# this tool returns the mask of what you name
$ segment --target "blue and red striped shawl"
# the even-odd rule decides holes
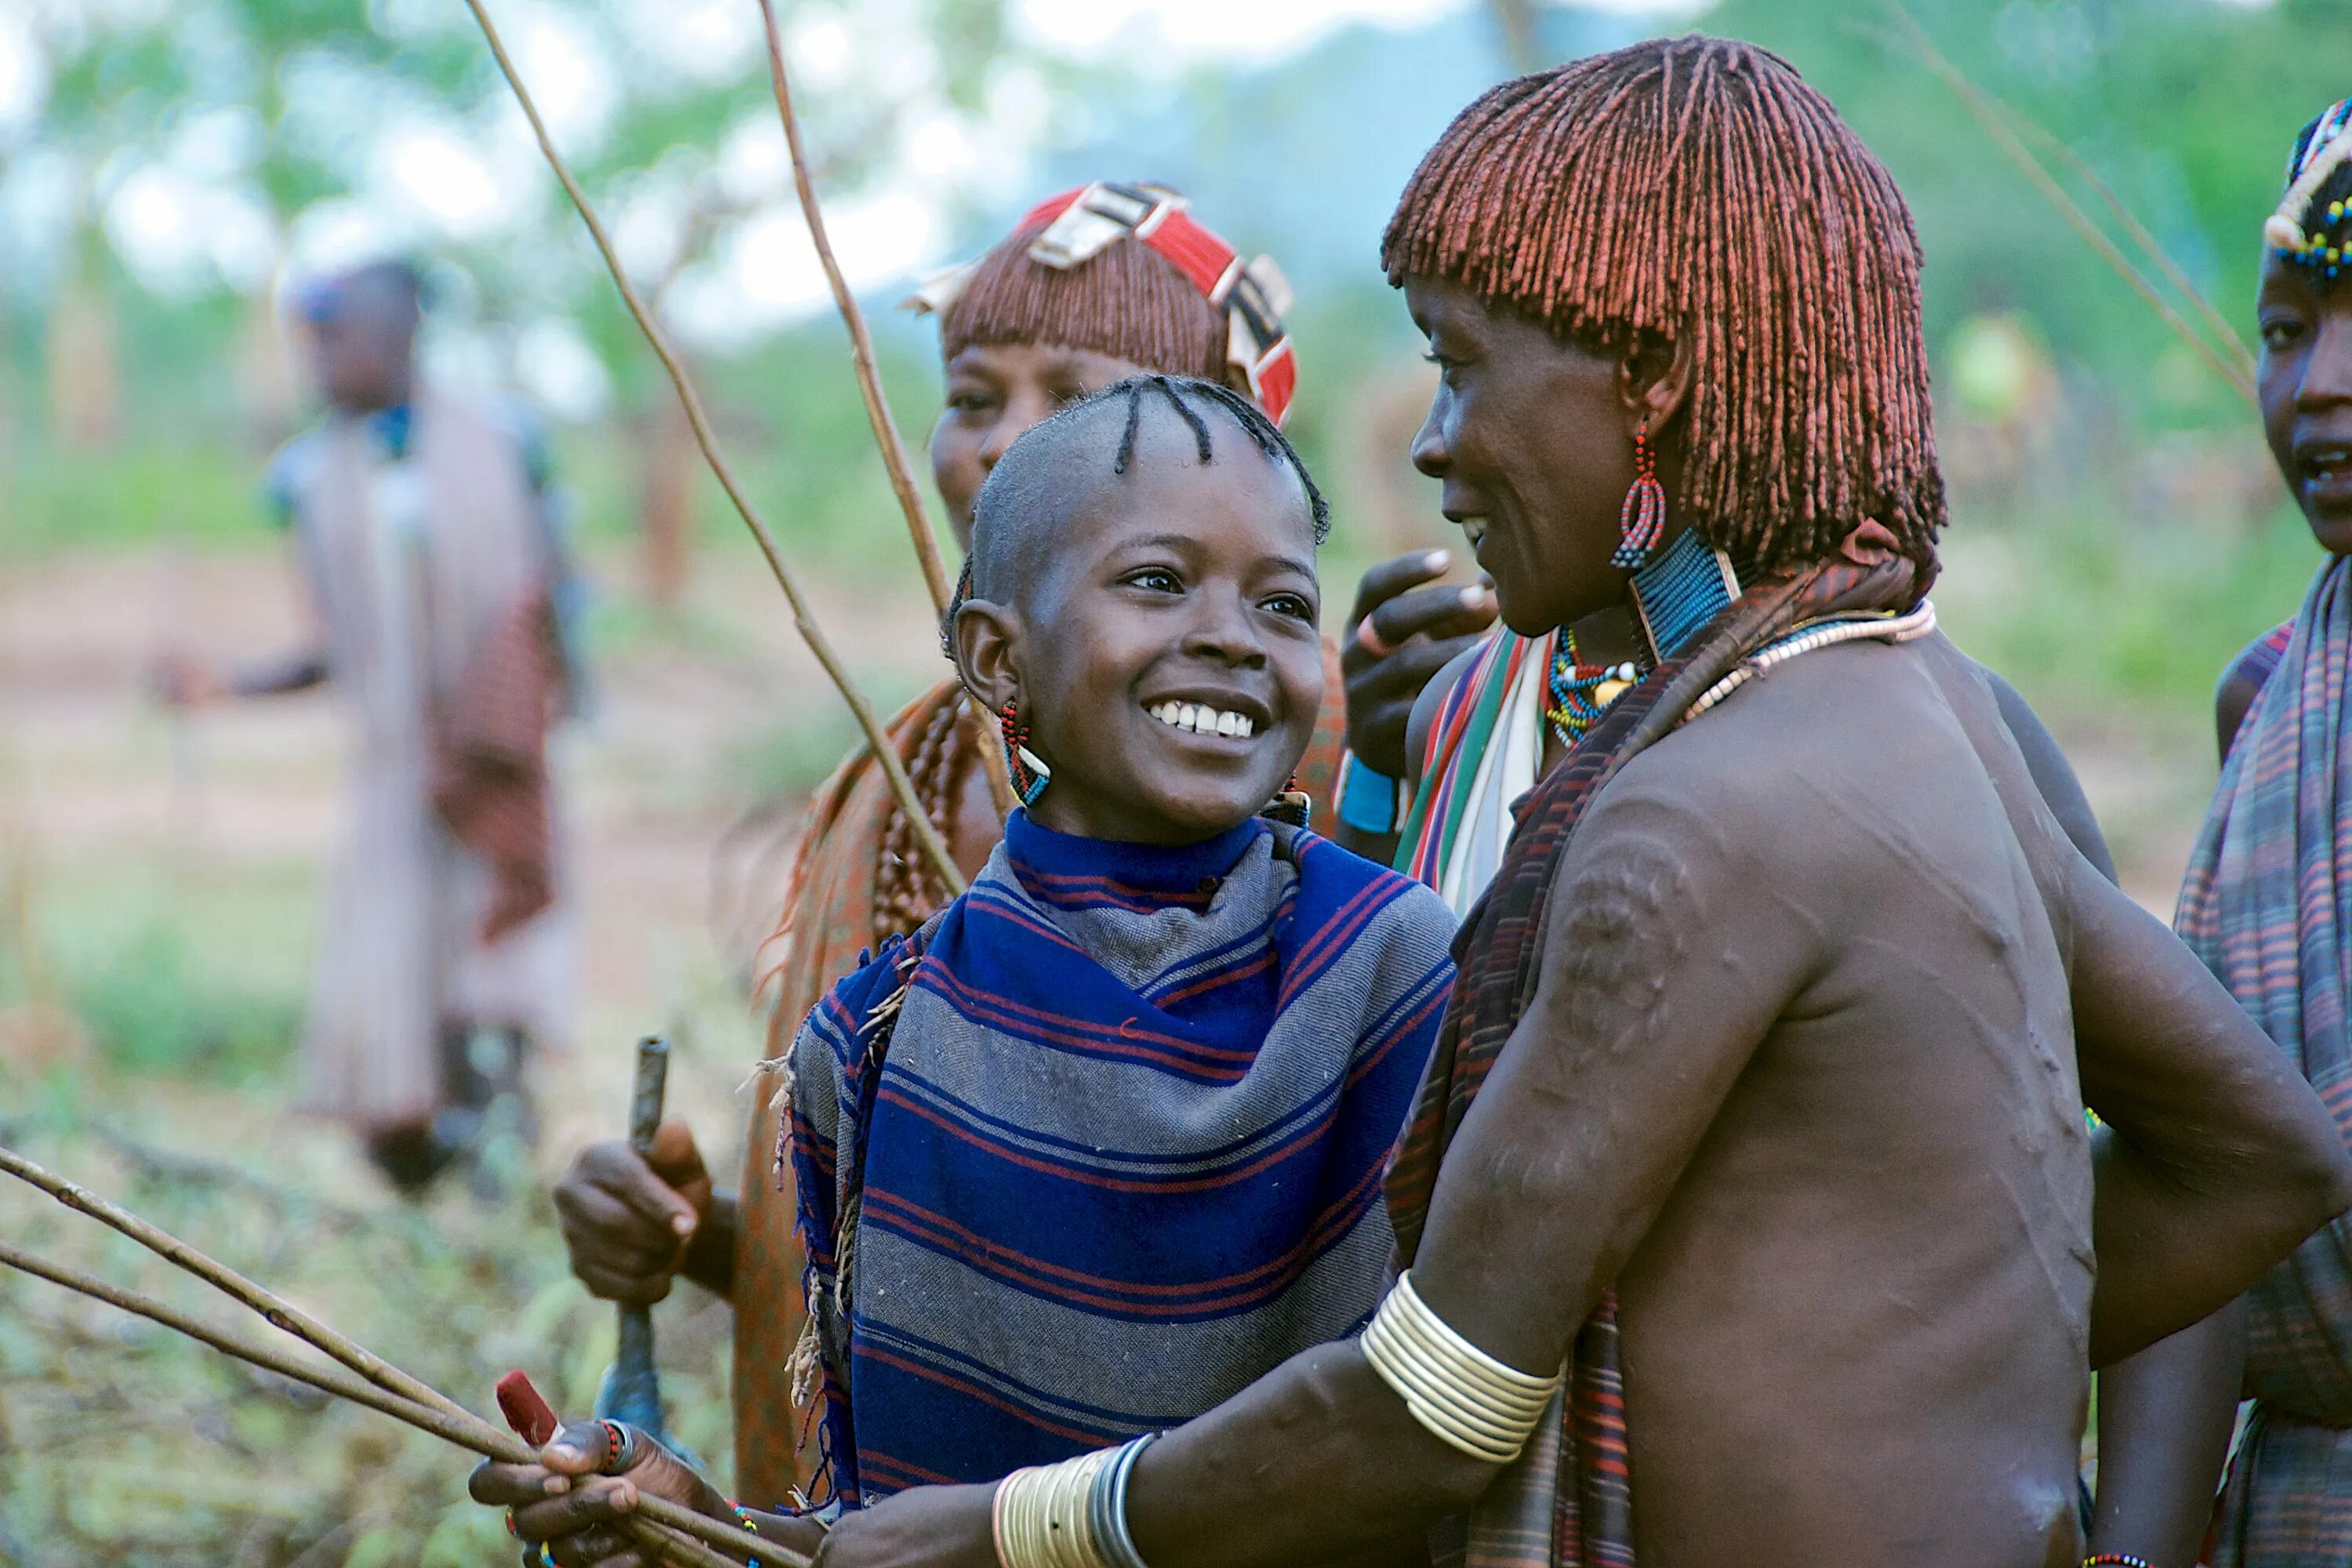
[[[858,1507],[919,1483],[983,1480],[1181,1422],[1212,1408],[1294,1353],[1358,1330],[1383,1291],[1393,1238],[1381,1188],[1391,1148],[1425,1067],[1452,977],[1453,914],[1432,891],[1304,831],[1253,820],[1205,844],[1170,849],[1070,837],[1015,815],[988,868],[935,922],[841,982],[804,1025],[793,1048],[791,1131],[823,1373],[823,1426],[832,1493]]]
[[[2352,1130],[2352,742],[2344,710],[2352,672],[2352,563],[2332,556],[2315,576],[2279,658],[2231,749],[2187,875],[2175,922],[2180,935],[2305,1075],[2349,1136]],[[2310,1238],[2253,1289],[2244,1382],[2257,1411],[2231,1466],[2210,1560],[2218,1568],[2317,1568],[2352,1558],[2352,1221],[2339,1218]]]

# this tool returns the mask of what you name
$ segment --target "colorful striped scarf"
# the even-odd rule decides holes
[[[1437,889],[1459,916],[1466,916],[1498,867],[1513,826],[1510,805],[1534,785],[1541,767],[1545,686],[1556,633],[1531,639],[1503,629],[1489,640],[1440,704],[1425,745],[1420,788],[1400,840],[1396,867]]]
[[[943,915],[837,985],[803,1027],[792,1053],[792,1152],[823,1375],[824,1441],[832,1493],[858,1507],[919,1483],[983,1480],[1181,1422],[1212,1408],[1294,1353],[1358,1330],[1383,1291],[1393,1242],[1380,1184],[1426,1061],[1452,978],[1453,916],[1431,891],[1302,830],[1252,820],[1205,844],[1170,849],[1067,837],[1015,815],[986,870]]]
[[[2175,929],[2304,1073],[2352,1137],[2352,731],[2344,715],[2352,663],[2352,564],[2332,556],[2315,577],[2282,654],[2227,757],[2182,889]],[[2218,1568],[2316,1568],[2352,1561],[2352,1224],[2340,1218],[2315,1235],[2252,1290],[2244,1388],[2258,1403],[2221,1502],[2210,1561]]]
[[[1675,728],[1696,700],[1745,657],[1805,620],[1840,612],[1910,606],[1926,586],[1883,528],[1866,523],[1846,540],[1840,558],[1754,584],[1679,651],[1622,697],[1518,806],[1518,825],[1493,881],[1465,923],[1454,949],[1460,972],[1426,1080],[1389,1180],[1388,1197],[1402,1263],[1412,1262],[1445,1150],[1535,991],[1544,943],[1544,916],[1561,858],[1585,805],[1627,762]],[[1502,1473],[1468,1514],[1442,1525],[1433,1539],[1438,1562],[1471,1568],[1628,1568],[1633,1559],[1631,1468],[1613,1291],[1605,1296],[1574,1342],[1568,1386],[1527,1450]]]

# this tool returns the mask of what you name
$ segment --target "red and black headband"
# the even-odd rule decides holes
[[[1075,268],[1120,239],[1137,240],[1172,264],[1228,321],[1228,363],[1242,375],[1251,395],[1278,426],[1283,421],[1296,389],[1297,374],[1292,344],[1281,321],[1292,303],[1289,287],[1272,258],[1263,255],[1244,264],[1234,247],[1191,215],[1186,198],[1156,184],[1099,182],[1050,197],[1031,209],[1013,232],[1038,230],[1028,247],[1030,259],[1062,271]],[[977,268],[974,262],[931,281],[909,301],[919,308],[944,311],[960,297]]]

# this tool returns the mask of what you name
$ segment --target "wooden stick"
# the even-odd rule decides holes
[[[885,730],[818,625],[798,583],[782,558],[772,535],[722,456],[693,383],[624,270],[604,226],[557,148],[481,0],[464,0],[480,27],[503,76],[526,115],[546,160],[585,224],[627,308],[667,373],[707,462],[753,536],[793,610],[796,629],[852,710],[877,762],[922,846],[952,892],[961,893],[966,884],[941,835],[926,813]]]
[[[877,444],[908,526],[937,615],[944,617],[953,593],[897,426],[881,387],[866,323],[831,248],[792,102],[779,26],[772,0],[760,0],[766,35],[772,86],[785,134],[800,205],[815,250],[851,341],[853,365]]]
[[[232,1297],[277,1328],[316,1347],[378,1387],[457,1420],[479,1421],[471,1412],[341,1336],[239,1274],[125,1209],[56,1174],[10,1149],[0,1147],[0,1171],[45,1192],[66,1206],[100,1221]]]
[[[539,1457],[529,1446],[478,1421],[453,1417],[435,1408],[388,1392],[338,1368],[308,1365],[282,1352],[242,1340],[155,1300],[0,1243],[0,1263],[158,1323],[248,1364],[386,1415],[462,1448],[507,1464],[538,1464]],[[648,1543],[698,1568],[740,1568],[737,1561],[709,1551],[691,1539],[673,1542],[670,1530],[658,1528]],[[758,1537],[749,1537],[763,1552],[772,1552],[774,1544]]]
[[[1984,95],[1941,54],[1927,33],[1896,0],[1885,0],[1886,8],[1903,27],[1920,60],[1955,92],[1990,136],[2084,240],[2228,384],[2252,402],[2259,404],[2252,374],[2231,363],[2198,332],[2065,192],[1994,110]]]
[[[273,1326],[309,1343],[365,1379],[370,1396],[362,1398],[319,1380],[297,1363],[257,1363],[389,1414],[402,1414],[381,1400],[389,1399],[433,1418],[411,1424],[507,1463],[537,1463],[536,1452],[510,1435],[274,1296],[265,1289],[141,1218],[5,1148],[0,1148],[0,1170],[44,1191],[69,1207],[102,1222],[249,1307]],[[773,1543],[662,1499],[641,1494],[640,1510],[648,1518],[719,1544],[747,1550],[762,1562],[789,1560]],[[81,1277],[58,1278],[71,1272],[51,1264],[35,1269],[16,1261],[25,1255],[0,1247],[0,1260],[79,1289]],[[218,1342],[212,1331],[188,1329],[175,1314],[156,1320],[236,1355],[244,1342]],[[473,1441],[450,1436],[458,1431],[473,1433]],[[103,1293],[98,1299],[125,1305]],[[154,1318],[141,1307],[124,1307]],[[145,1300],[118,1290],[127,1300]]]
[[[765,31],[772,89],[787,142],[799,202],[812,241],[851,340],[853,364],[874,436],[905,519],[938,616],[944,622],[952,591],[898,428],[883,390],[865,320],[830,246],[792,100],[779,24],[772,0],[759,0]],[[967,716],[994,803],[1001,814],[1009,815],[1017,804],[1004,762],[984,719],[975,713]]]

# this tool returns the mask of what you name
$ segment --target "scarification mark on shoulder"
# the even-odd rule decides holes
[[[1573,1038],[1609,1055],[1639,1049],[1652,1044],[1666,1026],[1670,1009],[1665,977],[1675,968],[1704,911],[1698,906],[1682,848],[1653,835],[1630,835],[1612,841],[1605,853],[1576,870],[1562,893],[1568,1019]]]

